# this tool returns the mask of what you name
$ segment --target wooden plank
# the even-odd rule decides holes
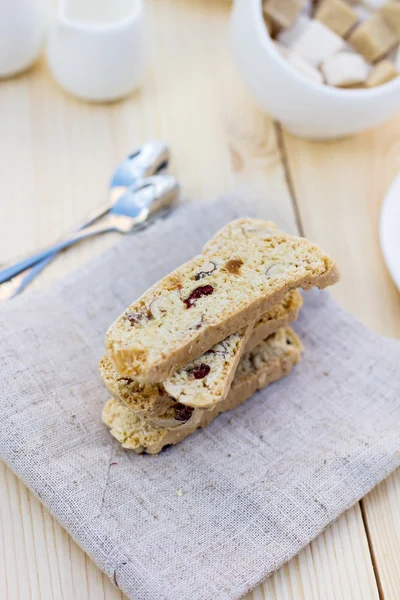
[[[151,69],[144,88],[124,102],[106,106],[89,106],[64,95],[49,78],[42,63],[29,74],[0,84],[0,114],[10,116],[0,120],[0,174],[7,211],[0,225],[0,256],[5,259],[50,241],[79,219],[85,211],[94,207],[104,195],[111,166],[136,145],[152,138],[166,138],[174,152],[173,169],[182,182],[185,198],[196,200],[210,198],[235,188],[254,201],[265,214],[292,230],[297,226],[272,122],[257,111],[236,77],[231,64],[228,37],[228,5],[222,0],[210,3],[205,0],[148,0],[151,35]],[[26,600],[47,598],[116,600],[123,597],[15,476],[2,464],[0,474],[0,575],[6,583],[6,600]],[[340,519],[309,547],[255,591],[253,597],[288,599],[311,598],[347,599],[351,597],[376,598],[377,593],[360,512],[356,507]],[[114,241],[110,236],[70,251],[54,263],[37,282],[38,287],[67,272]],[[19,217],[19,229],[15,231],[15,219]],[[19,175],[23,163],[24,181]]]
[[[399,172],[398,143],[400,135],[400,118],[398,117],[380,128],[356,137],[332,143],[313,143],[301,141],[287,134],[283,137],[298,204],[298,209],[306,234],[320,243],[336,257],[342,272],[342,282],[332,290],[334,294],[347,309],[376,331],[391,337],[400,337],[400,308],[399,295],[388,274],[380,251],[378,233],[380,209],[385,194],[391,182]],[[369,535],[370,545],[382,596],[387,600],[398,600],[400,585],[400,469],[363,499],[363,510]]]
[[[343,280],[331,290],[340,303],[358,318],[375,330],[391,337],[400,337],[400,308],[399,295],[388,274],[380,250],[378,233],[380,209],[384,194],[400,167],[398,156],[398,141],[400,133],[400,118],[370,133],[335,142],[323,143],[306,142],[285,134],[284,141],[294,185],[300,218],[307,235],[321,245],[336,258],[341,270]]]
[[[249,596],[253,600],[318,600],[372,599],[379,598],[378,590],[375,583],[369,550],[359,506],[358,505],[343,515],[295,558],[282,568]]]
[[[399,469],[369,494],[362,502],[364,514],[375,564],[378,575],[378,581],[384,600],[398,600],[400,587],[400,471]]]
[[[43,600],[47,599],[68,600],[120,600],[125,597],[74,542],[67,533],[51,516],[41,504],[6,466],[0,462],[0,554],[1,598],[5,600]]]

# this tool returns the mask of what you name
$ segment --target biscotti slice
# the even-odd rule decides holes
[[[162,414],[171,406],[175,403],[174,399],[169,396],[165,391],[162,384],[141,384],[129,377],[120,374],[115,368],[109,357],[106,354],[101,360],[99,366],[100,374],[104,384],[113,398],[139,415],[143,415],[150,416]]]
[[[177,427],[181,430],[188,427],[193,428],[194,425],[198,425],[204,413],[204,409],[195,409],[192,407],[186,406],[178,402],[176,402],[167,409],[165,413],[155,416],[145,418],[151,426],[157,429],[171,430]]]
[[[262,315],[255,324],[250,337],[246,345],[245,353],[251,350],[273,333],[277,332],[280,328],[285,328],[291,323],[297,320],[299,312],[303,304],[302,296],[298,290],[292,290],[285,295],[283,302],[278,304]]]
[[[238,364],[251,334],[253,328],[251,325],[233,334],[214,346],[199,358],[195,359],[174,373],[170,378],[159,384],[140,384],[128,377],[119,374],[114,368],[108,357],[103,357],[99,367],[102,378],[112,396],[138,413],[152,415],[163,414],[172,398],[189,406],[200,408],[210,408],[223,399],[227,395]]]
[[[215,345],[205,353],[174,373],[163,382],[163,387],[168,394],[183,404],[197,408],[211,408],[226,397],[231,385],[237,366],[252,332],[253,326],[249,325],[238,332],[231,335],[221,342]]]
[[[270,335],[297,318],[302,302],[301,294],[296,290],[287,293],[283,302],[272,308],[259,319],[254,327],[250,325],[245,329],[237,333],[233,334],[181,369],[172,374],[162,385],[167,393],[182,404],[196,408],[211,408],[226,397],[235,373],[238,362],[243,353],[250,350]]]
[[[249,325],[241,331],[233,334],[196,359],[174,373],[162,384],[146,384],[142,385],[128,377],[118,374],[107,357],[103,358],[100,364],[100,372],[103,379],[112,396],[140,414],[156,415],[163,414],[170,405],[170,399],[165,396],[165,391],[170,396],[183,404],[197,408],[210,408],[225,398],[228,392],[240,358],[244,352],[251,332],[252,348],[259,342],[297,318],[298,312],[302,304],[301,294],[295,290],[287,293],[283,302],[264,314],[256,324],[256,331],[252,332],[253,327]]]
[[[281,302],[288,291],[298,287],[308,289],[313,286],[324,287],[338,281],[338,271],[332,260],[317,246],[308,240],[283,233],[278,230],[265,227],[265,221],[252,219],[242,219],[231,223],[232,231],[239,230],[237,236],[240,243],[215,252],[211,249],[206,255],[200,255],[177,269],[151,288],[119,317],[109,329],[106,335],[106,348],[118,372],[144,383],[155,383],[166,380],[172,373],[211,348],[215,344],[257,320],[274,305]],[[253,223],[258,226],[257,236],[250,231],[243,232],[243,227]]]
[[[279,331],[260,344],[250,352],[244,355],[240,363],[230,390],[226,398],[211,410],[194,409],[193,413],[201,413],[201,418],[188,427],[187,424],[169,429],[162,427],[154,427],[149,420],[138,415],[129,409],[121,405],[114,399],[109,400],[103,410],[102,417],[103,421],[111,430],[111,434],[126,448],[131,449],[139,453],[157,454],[166,445],[175,444],[188,436],[199,427],[205,427],[221,413],[237,407],[250,397],[254,392],[290,373],[294,365],[300,360],[302,345],[290,327]]]
[[[260,340],[258,344],[253,344],[251,349],[247,350],[241,359],[236,374],[240,377],[242,373],[247,373],[256,368],[260,368],[266,363],[272,363],[274,360],[281,359],[283,354],[291,356],[298,351],[301,352],[302,347],[300,341],[291,328],[287,327],[281,329],[273,334],[264,339]],[[150,417],[149,422],[154,426],[162,428],[171,428],[181,424],[187,419],[185,425],[190,426],[204,420],[205,414],[213,411],[186,406],[181,403],[177,403],[163,414],[158,417]],[[223,407],[223,401],[217,405]]]
[[[272,248],[284,248],[279,252],[271,251],[269,258],[276,256],[276,262],[269,263],[266,271],[268,279],[274,280],[279,277],[279,281],[287,280],[288,273],[284,267],[290,267],[291,261],[294,257],[293,252],[299,242],[301,250],[301,256],[304,261],[305,279],[301,284],[291,286],[290,289],[300,288],[307,290],[315,286],[322,290],[338,282],[340,278],[339,270],[335,262],[316,245],[305,238],[287,234],[279,229],[273,222],[249,217],[231,221],[217,232],[206,244],[203,248],[203,254],[232,251],[236,248],[251,247],[261,240],[266,244],[271,244]],[[294,262],[294,266],[297,270],[300,266]]]
[[[203,247],[203,253],[207,254],[208,252],[213,253],[222,251],[233,248],[237,244],[241,245],[253,241],[256,243],[258,238],[263,239],[268,239],[269,237],[282,235],[283,233],[274,222],[261,219],[248,217],[241,219],[237,219],[229,222],[218,231]]]
[[[173,398],[188,405],[194,395],[184,391],[186,387],[173,389],[175,374],[163,384],[140,384],[132,379],[119,374],[115,369],[110,359],[106,355],[101,361],[99,367],[101,376],[109,392],[116,400],[140,414],[152,417],[164,414],[168,408],[174,405]],[[237,334],[233,334],[207,352],[200,358],[193,361],[177,372],[177,377],[185,370],[188,374],[188,388],[193,390],[193,384],[197,384],[196,391],[200,401],[198,406],[214,406],[227,392],[236,368],[237,354],[231,354],[229,350],[238,350],[237,345],[230,343],[230,337],[237,338]],[[292,290],[286,294],[283,302],[273,307],[260,318],[255,325],[244,350],[248,351],[277,330],[288,325],[295,320],[302,305],[302,296],[297,290]],[[202,365],[206,365],[206,368],[198,369]],[[170,391],[168,395],[164,386]],[[228,381],[223,380],[224,374]],[[173,382],[170,387],[167,382]]]

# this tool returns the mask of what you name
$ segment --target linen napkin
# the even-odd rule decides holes
[[[113,319],[152,283],[199,251],[206,240],[230,219],[250,213],[248,207],[227,199],[213,203],[183,206],[147,230],[130,237],[45,292],[25,295],[0,307],[0,455],[42,501],[87,553],[130,598],[137,600],[229,600],[241,597],[305,546],[333,520],[400,465],[400,343],[374,335],[335,304],[325,292],[306,293],[305,306],[295,327],[306,347],[303,360],[288,377],[270,386],[234,411],[224,415],[177,446],[166,449],[156,458],[123,450],[101,423],[100,413],[108,395],[99,378],[97,366],[103,351],[104,332]]]

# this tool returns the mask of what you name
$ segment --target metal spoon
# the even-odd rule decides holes
[[[67,238],[36,253],[15,264],[0,271],[0,285],[38,262],[72,245],[90,237],[103,233],[114,231],[122,233],[128,233],[139,227],[143,227],[147,220],[156,214],[161,209],[171,205],[178,195],[179,185],[176,179],[169,175],[157,175],[147,178],[137,179],[135,183],[124,191],[99,224],[95,223],[71,235]]]
[[[109,187],[110,191],[108,200],[103,205],[87,216],[84,220],[78,227],[74,227],[73,231],[80,230],[90,225],[106,214],[115,204],[128,187],[132,185],[136,179],[153,175],[160,172],[168,166],[169,158],[169,151],[168,147],[164,142],[158,141],[145,143],[145,144],[133,152],[118,165],[111,179]],[[8,282],[3,284],[0,289],[0,299],[7,299],[15,296],[21,293],[39,274],[53,259],[59,253],[55,252],[36,264],[28,271],[18,275]]]

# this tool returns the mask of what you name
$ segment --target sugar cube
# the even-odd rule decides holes
[[[271,34],[272,36],[272,26],[271,21],[264,16],[264,23],[267,30],[270,36]]]
[[[391,62],[395,65],[396,65],[396,63],[398,52],[398,46],[393,48],[392,48],[389,53],[385,56],[385,59],[389,60]]]
[[[322,23],[316,20],[311,20],[309,24],[300,36],[292,46],[293,51],[315,66],[319,66],[324,61],[345,47],[345,43],[343,39]]]
[[[381,14],[376,14],[373,17],[357,26],[350,35],[348,39],[349,43],[370,62],[374,62],[389,52],[393,46],[397,44],[397,38],[394,32],[386,23]]]
[[[382,6],[380,13],[386,23],[395,33],[397,37],[398,41],[400,41],[400,0],[391,0]]]
[[[305,0],[301,9],[301,14],[307,16],[311,18],[312,15],[314,10],[314,5],[312,0]]]
[[[364,83],[367,78],[369,70],[369,65],[361,55],[344,51],[336,54],[324,61],[321,68],[326,80],[328,84],[337,87],[346,87]]]
[[[315,18],[324,24],[340,36],[344,37],[358,21],[358,16],[344,0],[323,0],[318,7],[315,14]]]
[[[387,1],[385,0],[363,0],[363,3],[367,6],[372,10],[375,11],[380,9],[382,5]]]
[[[373,16],[373,11],[369,8],[363,5],[359,4],[360,5],[355,5],[353,8],[354,12],[356,13],[358,18],[358,22],[362,22],[369,19]]]
[[[274,45],[277,50],[281,55],[283,58],[287,59],[290,52],[289,48],[281,44],[277,41],[273,40]]]
[[[394,65],[388,60],[384,59],[375,65],[372,69],[367,79],[366,83],[367,87],[375,87],[381,85],[390,81],[399,76],[399,74]]]
[[[283,28],[288,28],[292,26],[300,12],[303,4],[303,0],[264,0],[263,5],[263,11],[265,15],[270,18]]]
[[[316,83],[323,84],[324,80],[320,70],[315,67],[302,58],[301,56],[293,52],[289,52],[286,58],[289,64],[300,74],[306,78]]]
[[[289,47],[293,45],[301,36],[308,26],[310,22],[310,20],[306,15],[300,14],[291,28],[281,31],[277,37],[278,41],[285,45]]]

